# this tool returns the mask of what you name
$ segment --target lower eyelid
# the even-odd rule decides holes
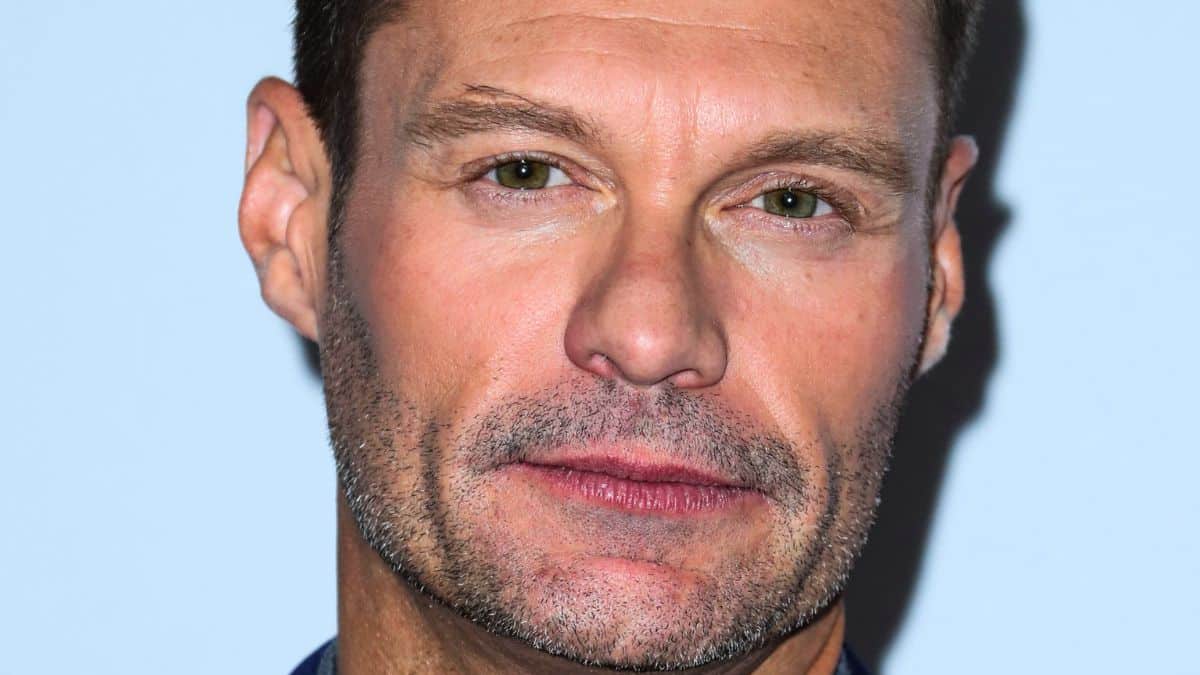
[[[524,190],[505,187],[488,178],[486,180],[474,182],[463,187],[463,193],[472,200],[503,207],[536,207],[541,206],[550,207],[577,198],[576,189],[583,187],[571,181],[559,186]]]
[[[806,218],[791,218],[775,215],[748,205],[731,209],[731,215],[741,221],[747,227],[783,234],[797,234],[815,236],[822,236],[843,233],[854,233],[855,227],[839,215],[837,211],[830,206],[825,210]]]

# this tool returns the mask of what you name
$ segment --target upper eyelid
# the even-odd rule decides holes
[[[560,159],[550,154],[533,151],[515,151],[502,153],[468,163],[463,167],[462,172],[465,178],[481,177],[498,167],[507,164],[524,160],[539,162],[562,169],[564,168]]]
[[[593,173],[580,165],[557,154],[540,151],[528,151],[522,150],[502,153],[468,163],[461,171],[463,180],[473,181],[483,178],[498,167],[511,162],[526,160],[544,163],[561,170],[577,185],[590,188],[595,186],[596,180],[592,180]]]
[[[750,201],[772,191],[782,189],[794,189],[811,193],[828,204],[841,217],[849,222],[866,217],[867,213],[860,200],[854,196],[851,190],[835,186],[826,181],[792,173],[786,174],[769,174],[751,179],[724,193],[723,199],[736,199],[738,206],[748,205]]]

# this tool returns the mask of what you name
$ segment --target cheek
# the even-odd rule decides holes
[[[355,294],[373,334],[374,349],[387,378],[435,407],[463,404],[465,399],[486,398],[491,388],[503,393],[520,387],[519,379],[545,380],[547,366],[560,366],[546,355],[557,353],[574,286],[561,259],[550,265],[544,257],[535,260],[528,251],[545,250],[545,243],[531,242],[432,216],[444,210],[434,205],[419,202],[394,205],[375,228],[364,228],[354,242],[357,270],[348,274],[357,280]]]
[[[755,301],[744,306],[743,315],[745,373],[755,373],[759,397],[784,427],[806,437],[819,436],[846,442],[884,405],[888,405],[916,355],[924,322],[926,286],[925,258],[918,246],[879,255],[821,261],[787,280],[786,292],[777,288],[770,293],[749,294]]]

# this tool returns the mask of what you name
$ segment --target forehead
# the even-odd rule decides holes
[[[937,104],[923,3],[910,0],[788,0],[608,2],[561,0],[552,3],[507,0],[503,3],[455,1],[413,3],[402,20],[383,27],[371,40],[364,63],[364,80],[368,93],[368,112],[379,95],[398,106],[451,98],[478,84],[576,109],[614,135],[628,139],[669,137],[681,143],[734,138],[756,131],[805,127],[828,129],[866,129],[912,146],[914,139],[931,140]]]

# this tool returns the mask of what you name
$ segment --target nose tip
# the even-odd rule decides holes
[[[727,349],[723,333],[698,285],[679,273],[673,273],[659,265],[634,267],[626,266],[610,275],[574,309],[566,330],[565,346],[568,357],[577,367],[602,377],[621,380],[638,387],[649,387],[663,383],[685,388],[699,388],[713,385],[723,378],[727,365]]]

